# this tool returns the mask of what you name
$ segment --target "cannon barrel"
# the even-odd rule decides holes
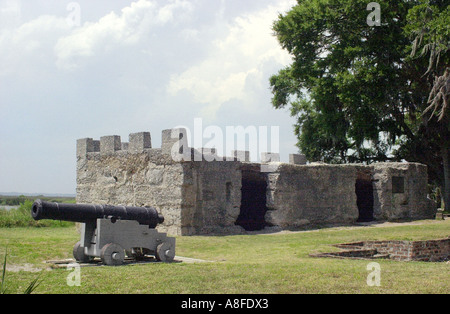
[[[84,223],[96,220],[97,219],[109,218],[119,220],[132,220],[137,221],[142,225],[147,225],[151,228],[155,228],[156,226],[164,221],[164,217],[157,212],[157,210],[151,207],[133,207],[123,206],[101,205],[79,204],[65,204],[52,202],[48,202],[38,199],[33,204],[31,212],[33,219],[37,220],[46,219],[68,221]]]

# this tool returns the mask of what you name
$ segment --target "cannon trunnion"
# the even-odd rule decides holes
[[[148,254],[155,256],[157,260],[165,262],[172,262],[175,256],[175,238],[168,237],[166,233],[160,233],[154,228],[164,221],[164,217],[151,207],[134,207],[103,205],[73,204],[63,204],[36,200],[32,207],[31,215],[35,220],[48,219],[81,222],[81,240],[75,244],[73,251],[74,258],[79,262],[90,262],[96,257],[100,257],[103,263],[107,265],[122,265],[126,256],[138,259]]]

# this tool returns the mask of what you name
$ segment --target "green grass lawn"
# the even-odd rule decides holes
[[[370,272],[366,268],[370,261],[315,258],[309,257],[309,253],[328,252],[335,250],[331,244],[362,240],[423,240],[450,237],[450,220],[442,221],[421,221],[419,225],[405,224],[393,227],[332,228],[304,232],[210,237],[177,237],[177,255],[213,261],[209,263],[173,263],[169,264],[153,263],[115,267],[81,267],[81,287],[68,287],[66,279],[72,271],[65,269],[44,270],[40,272],[16,271],[22,266],[46,269],[45,260],[71,258],[72,247],[79,237],[75,227],[55,228],[0,228],[0,257],[2,261],[7,247],[8,255],[8,266],[6,274],[7,293],[22,293],[31,281],[40,274],[41,283],[34,293],[189,293],[209,293],[218,294],[241,293],[435,293],[450,293],[450,265],[446,263],[404,262],[377,260],[381,267],[381,287],[370,287],[365,283]]]

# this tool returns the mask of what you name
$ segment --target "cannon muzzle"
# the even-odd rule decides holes
[[[33,203],[31,213],[33,219],[37,220],[46,219],[68,221],[84,223],[94,221],[97,219],[104,219],[109,218],[113,220],[132,220],[137,221],[142,225],[147,225],[151,228],[155,228],[159,224],[164,223],[164,217],[157,212],[157,210],[151,207],[135,207],[123,206],[101,205],[79,204],[65,204],[52,202],[48,202],[38,199]]]

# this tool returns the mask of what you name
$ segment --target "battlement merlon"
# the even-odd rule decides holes
[[[307,159],[305,155],[299,154],[290,154],[289,157],[289,162],[290,164],[299,165],[306,165],[307,163]]]
[[[139,153],[152,148],[151,132],[129,133],[129,142],[121,142],[121,137],[117,135],[107,136],[100,137],[100,140],[94,140],[90,138],[77,139],[77,157],[83,157],[90,153],[100,153],[103,155],[107,155],[122,151],[127,151],[131,153]],[[171,129],[162,131],[162,144],[161,149],[164,155],[173,155],[174,153],[183,155],[191,152],[188,146],[187,135],[186,129],[179,129]]]
[[[188,141],[187,130],[183,128],[177,128],[173,129],[162,130],[162,137],[161,146],[162,154],[171,156],[172,160],[178,162],[185,160],[191,160],[191,149],[188,145]]]
[[[77,139],[77,149],[76,154],[77,152],[77,157],[81,157],[86,156],[87,153],[98,152],[100,152],[100,141],[96,140],[94,140],[91,138],[85,138],[81,139]]]
[[[83,139],[79,139],[77,140],[77,144],[76,153],[77,157],[80,157],[85,155],[90,152],[92,152],[94,151],[93,140],[92,138],[85,138]]]
[[[145,150],[145,149],[149,149],[152,148],[151,136],[150,132],[138,132],[140,133],[135,133],[129,134],[129,140],[128,151],[132,152],[139,153]]]
[[[198,161],[206,159],[207,161],[218,160],[232,160],[244,162],[250,162],[250,151],[232,151],[232,157],[223,157],[217,156],[217,152],[215,148],[205,148],[193,149],[188,146],[187,130],[184,128],[175,128],[171,129],[163,130],[161,134],[162,138],[160,151],[164,155],[172,156],[173,161],[193,160]],[[110,155],[118,152],[141,153],[148,149],[152,149],[152,141],[150,132],[129,133],[129,142],[121,142],[121,137],[116,135],[110,136],[104,136],[97,140],[90,138],[77,139],[77,157],[84,157],[89,153],[101,153],[101,155]],[[280,153],[265,152],[261,154],[261,163],[280,162]],[[288,163],[296,165],[307,165],[307,160],[305,155],[297,154],[290,154]]]
[[[187,130],[183,128],[178,128],[174,129],[168,129],[162,131],[162,138],[161,145],[162,153],[168,155],[172,155],[173,153],[182,154],[190,152],[188,145]]]
[[[115,153],[116,151],[120,151],[122,148],[121,137],[116,135],[112,135],[114,136],[104,136],[100,138],[100,153],[102,154],[106,154]]]

